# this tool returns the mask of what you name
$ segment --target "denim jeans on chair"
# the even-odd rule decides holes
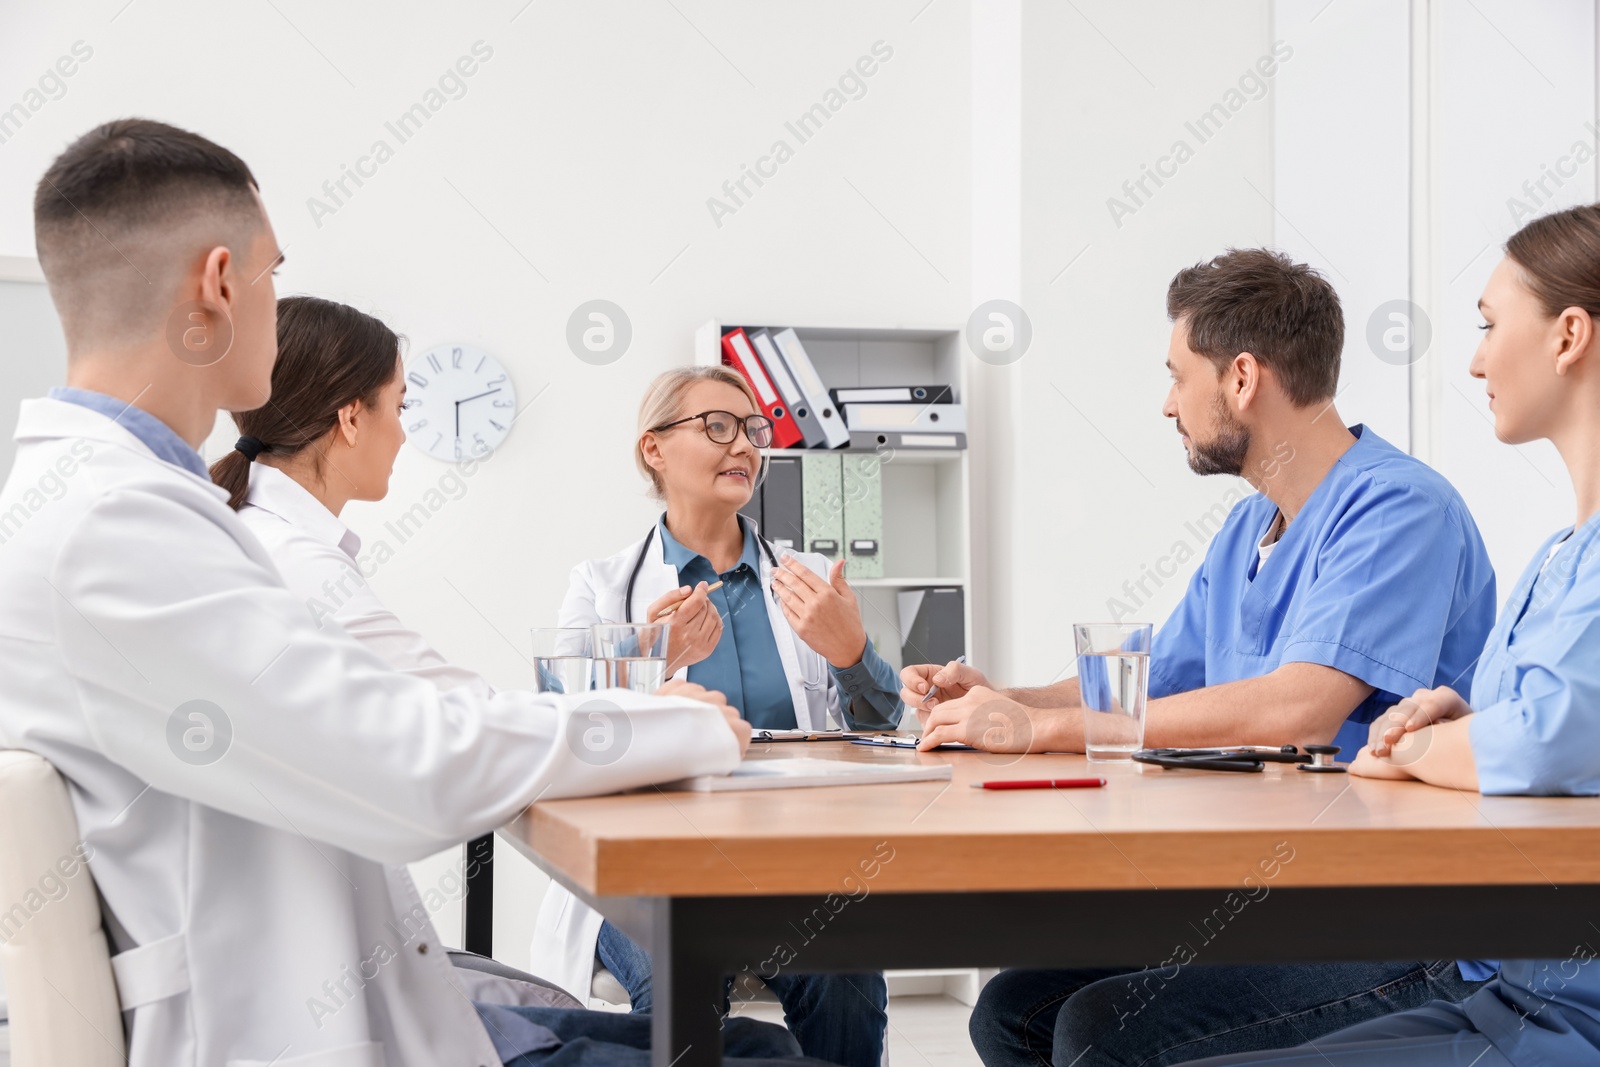
[[[882,973],[798,975],[782,973],[764,982],[783,1005],[786,1023],[806,1056],[849,1067],[880,1067],[887,1021],[887,993]],[[607,921],[602,925],[597,950],[599,960],[629,993],[632,1013],[645,1014],[651,1011],[651,962],[647,952]]]
[[[1007,970],[996,976],[984,989],[968,1025],[972,1040],[986,1067],[1163,1067],[1206,1057],[1296,1046],[1346,1027],[1439,1000],[1458,1002],[1485,983],[1465,981],[1454,961],[1224,966],[1189,965],[1171,973],[1160,969]]]
[[[1294,1049],[1231,1055],[1194,1063],[1189,1067],[1513,1067],[1512,1061],[1474,1028],[1471,1018],[1455,1004],[1437,1001],[1423,1007],[1358,1024]]]
[[[550,1008],[516,1007],[509,1009],[554,1032],[563,1042],[556,1048],[523,1054],[507,1061],[506,1067],[651,1067],[651,1024],[648,1017],[605,1012]],[[724,1060],[725,1067],[829,1067],[816,1061],[801,1058],[794,1037],[781,1027],[748,1019],[727,1019],[723,1026]]]

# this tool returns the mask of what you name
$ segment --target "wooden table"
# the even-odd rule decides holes
[[[504,838],[653,953],[653,1060],[657,1067],[698,1067],[720,1063],[719,1016],[724,975],[966,966],[1146,966],[1254,962],[1569,956],[1579,942],[1600,937],[1600,841],[1600,798],[1504,798],[1283,768],[1249,775],[1088,762],[1074,755],[1007,756],[969,752],[931,754],[824,742],[754,746],[753,757],[807,756],[893,763],[949,762],[952,782],[697,794],[659,791],[538,803],[501,830]],[[1105,789],[994,792],[969,787],[985,779],[1089,776],[1108,778]]]

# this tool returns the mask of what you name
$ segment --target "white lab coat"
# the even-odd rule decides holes
[[[533,800],[606,791],[735,766],[738,748],[714,709],[691,701],[607,693],[633,715],[629,754],[605,767],[583,761],[566,736],[572,700],[514,691],[486,699],[467,685],[442,692],[427,680],[395,672],[336,625],[318,627],[302,600],[287,590],[267,553],[209,481],[154,457],[136,437],[103,415],[61,400],[25,401],[17,429],[18,456],[0,497],[0,742],[38,752],[65,775],[115,941],[118,993],[131,1016],[129,1063],[138,1067],[470,1067],[500,1062],[426,919],[414,886],[397,867],[499,826]],[[184,706],[199,699],[214,705],[209,765],[184,742],[206,740]],[[696,709],[702,728],[686,736],[682,712]]]
[[[290,591],[306,604],[314,618],[328,625],[336,622],[393,669],[424,678],[442,690],[468,685],[485,699],[493,698],[496,689],[478,673],[444,659],[421,633],[407,626],[381,601],[366,580],[366,573],[374,573],[385,547],[381,541],[373,553],[363,558],[361,538],[289,475],[261,462],[250,466],[250,483],[246,504],[237,515],[263,545]]]
[[[589,1003],[597,942],[603,917],[558,883],[551,886],[541,905],[531,949],[531,972],[566,989],[582,1003]],[[827,661],[797,635],[773,597],[766,593],[764,601],[795,709],[797,727],[812,730],[836,728],[843,722],[840,695]],[[564,627],[585,627],[602,622],[625,622],[624,598],[628,580],[646,540],[642,538],[611,557],[583,562],[573,569],[557,625]],[[645,621],[649,605],[670,590],[681,587],[677,569],[665,560],[660,534],[650,538],[650,546],[634,584],[631,620]],[[792,553],[805,565],[826,580],[830,561],[815,553]],[[760,586],[765,591],[771,588],[772,565],[765,552],[758,551]],[[682,667],[673,676],[685,679],[688,667]]]

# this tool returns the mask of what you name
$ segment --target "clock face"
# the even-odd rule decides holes
[[[507,372],[492,355],[471,346],[446,344],[428,350],[410,361],[406,376],[407,389],[402,418],[409,441],[437,460],[452,462],[487,456],[507,436],[516,412],[515,390]]]

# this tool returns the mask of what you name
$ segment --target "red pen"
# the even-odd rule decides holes
[[[1103,778],[1075,778],[1071,779],[1001,780],[972,783],[971,787],[992,790],[1021,789],[1044,789],[1089,788],[1104,787],[1108,782]]]

